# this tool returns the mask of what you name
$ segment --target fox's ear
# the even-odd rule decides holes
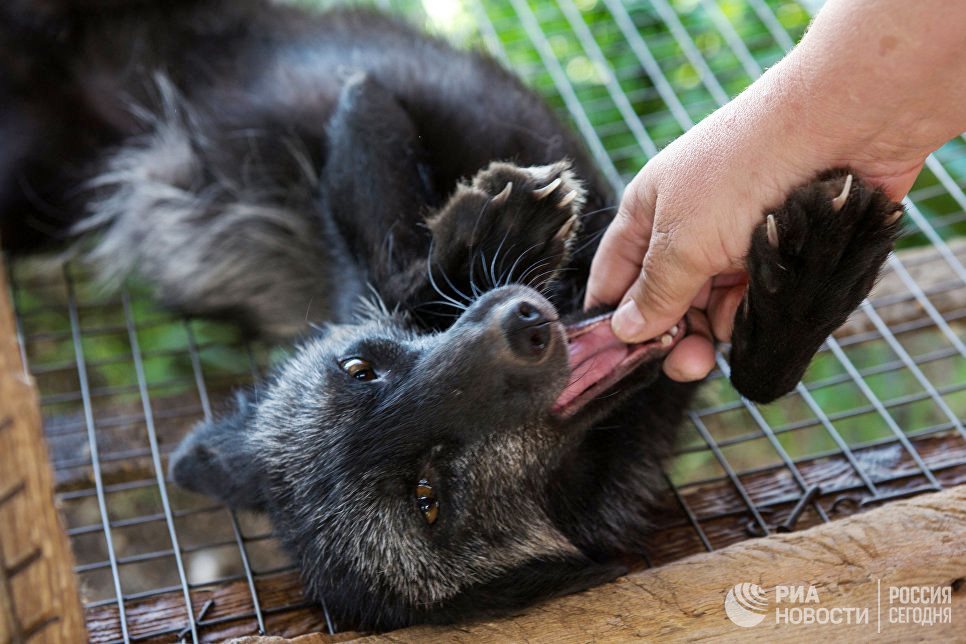
[[[185,488],[219,498],[233,508],[261,509],[265,500],[262,491],[264,483],[264,471],[258,453],[253,449],[250,439],[251,425],[254,415],[254,407],[244,394],[239,393],[236,397],[236,411],[212,423],[200,424],[185,437],[171,458],[169,467],[171,478]]]

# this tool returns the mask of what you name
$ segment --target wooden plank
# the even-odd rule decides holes
[[[293,637],[303,633],[325,630],[324,612],[318,607],[307,603],[303,596],[298,576],[292,571],[260,578],[256,583],[267,629],[274,634]],[[242,581],[219,585],[192,589],[192,600],[196,617],[207,604],[199,630],[206,641],[217,641],[257,633],[257,626],[250,592],[246,583]],[[180,591],[161,594],[152,598],[126,602],[127,627],[131,637],[150,644],[172,641],[188,625],[183,596]],[[119,623],[117,605],[112,604],[88,610],[87,621],[92,643],[105,643],[119,640],[122,636]],[[341,636],[350,639],[354,634],[348,633]]]
[[[87,639],[73,568],[73,559],[63,527],[54,505],[53,479],[42,431],[37,395],[33,382],[23,371],[5,277],[0,268],[0,642],[79,642]]]
[[[600,587],[543,604],[520,615],[500,620],[462,624],[454,627],[415,627],[386,634],[363,637],[350,641],[369,644],[435,641],[446,642],[602,642],[682,640],[795,641],[818,638],[836,641],[856,641],[881,638],[885,641],[913,640],[952,641],[963,638],[966,617],[966,485],[893,503],[889,506],[801,532],[751,540],[711,553],[694,556],[660,567],[639,572]],[[735,584],[751,581],[764,589],[769,603],[764,621],[751,627],[739,627],[728,618],[724,606],[727,593]],[[842,623],[800,624],[776,623],[774,608],[836,608]],[[890,603],[890,589],[899,587],[938,588],[936,603]],[[949,623],[894,623],[902,615],[909,616],[916,606],[948,610]],[[818,603],[777,602],[776,586],[814,586]],[[288,641],[304,644],[331,642],[326,635],[314,634],[287,640],[280,638],[242,638],[234,641],[244,644],[272,644]],[[868,624],[845,623],[845,609],[868,610]]]
[[[700,522],[701,528],[716,550],[753,537],[748,528],[755,525],[747,507],[730,481],[724,479],[702,485],[686,486],[680,492],[685,502]],[[832,519],[841,519],[868,509],[861,504],[870,494],[860,483],[843,455],[800,461],[797,467],[808,484],[821,486],[822,492],[815,499]],[[801,496],[801,490],[783,465],[740,477],[742,483],[768,524],[775,526],[784,523]],[[647,541],[646,550],[653,565],[662,565],[704,551],[695,531],[677,507],[671,506],[663,513],[653,535]],[[966,440],[951,432],[942,436],[923,437],[912,442],[917,451],[945,488],[966,483]],[[858,451],[857,455],[863,463],[880,461],[888,464],[893,481],[883,481],[884,476],[877,476],[880,495],[898,497],[910,494],[928,484],[904,452],[893,443],[876,448]],[[808,507],[796,523],[795,530],[820,524],[821,520],[812,507]],[[851,489],[836,492],[838,487]]]

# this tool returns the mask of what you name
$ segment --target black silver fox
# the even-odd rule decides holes
[[[616,197],[578,141],[537,96],[484,54],[455,49],[397,20],[370,11],[343,10],[317,14],[260,0],[13,0],[0,9],[0,220],[5,249],[21,253],[80,237],[107,280],[135,271],[151,280],[167,305],[194,315],[228,316],[264,337],[301,338],[291,358],[255,391],[239,393],[232,412],[191,432],[170,460],[172,476],[183,486],[270,514],[278,534],[300,566],[310,596],[324,600],[340,624],[380,629],[499,613],[616,577],[639,551],[662,488],[661,464],[697,385],[672,383],[660,373],[661,358],[687,331],[684,321],[653,342],[627,347],[607,338],[607,312],[581,312],[580,303],[596,243],[613,215]],[[748,256],[750,286],[734,322],[732,382],[747,397],[766,402],[792,389],[822,341],[866,296],[899,231],[901,208],[842,168],[818,176],[761,219]]]

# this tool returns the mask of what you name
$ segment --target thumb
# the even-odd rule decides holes
[[[637,343],[657,336],[666,331],[681,320],[709,277],[686,260],[662,239],[654,238],[645,256],[642,269],[638,278],[627,292],[612,321],[612,329],[620,340],[627,343]]]
[[[650,240],[656,202],[656,195],[652,186],[646,180],[646,165],[625,189],[617,214],[606,230],[594,255],[588,281],[584,307],[588,308],[602,304],[612,305],[619,301],[639,274],[643,259]]]

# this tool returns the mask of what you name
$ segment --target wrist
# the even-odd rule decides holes
[[[903,109],[882,99],[883,87],[867,88],[863,82],[853,82],[837,70],[827,68],[807,51],[795,50],[763,76],[742,99],[769,113],[758,119],[760,125],[752,135],[777,156],[770,161],[776,172],[800,182],[811,178],[818,172],[834,167],[851,167],[865,179],[884,188],[892,198],[899,199],[908,191],[928,155],[948,138],[929,123],[923,124],[911,108]],[[918,118],[920,128],[912,127]]]
[[[883,186],[894,199],[902,196],[911,185],[928,154],[966,129],[966,90],[960,80],[966,72],[966,51],[953,13],[966,18],[966,9],[932,2],[922,4],[891,1],[853,0],[831,1],[822,10],[800,44],[775,69],[786,84],[794,89],[787,99],[799,105],[802,129],[812,139],[822,167],[849,165],[872,182]]]

